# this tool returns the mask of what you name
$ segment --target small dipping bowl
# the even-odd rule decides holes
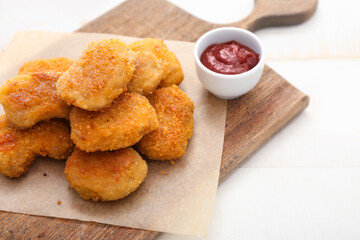
[[[218,97],[224,99],[233,99],[239,97],[252,89],[258,82],[262,74],[264,66],[264,56],[263,47],[258,37],[251,32],[240,28],[230,27],[225,27],[223,28],[218,28],[210,31],[201,36],[196,42],[194,50],[194,55],[196,66],[196,70],[198,77],[205,88]],[[238,74],[234,74],[232,75],[217,73],[205,67],[200,60],[202,54],[211,44],[219,44],[231,41],[233,40],[255,51],[259,56],[259,61],[256,66],[248,71]]]

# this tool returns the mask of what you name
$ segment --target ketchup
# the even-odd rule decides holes
[[[249,48],[235,41],[231,41],[223,43],[210,45],[201,55],[200,60],[205,67],[215,72],[223,74],[239,74],[248,71],[254,67],[259,61],[259,55],[255,52]]]

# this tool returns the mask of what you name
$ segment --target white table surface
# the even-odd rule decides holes
[[[296,26],[264,29],[256,32],[264,44],[267,55],[265,62],[311,98],[309,107],[268,142],[241,168],[236,171],[219,187],[207,239],[326,239],[360,239],[360,93],[360,13],[360,2],[355,0],[320,0],[317,11],[313,17],[304,24]],[[41,0],[0,0],[0,55],[16,31],[27,30],[42,30],[71,32],[122,2],[114,0],[91,1],[81,0],[76,1],[70,0],[55,1]],[[175,4],[198,17],[208,21],[220,23],[234,22],[246,16],[251,10],[254,4],[252,0],[170,0]],[[180,240],[201,238],[170,234],[161,234],[160,240]],[[233,4],[231,8],[225,7],[226,4]]]

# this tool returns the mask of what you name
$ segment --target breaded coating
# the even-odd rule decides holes
[[[115,100],[110,107],[98,112],[93,112],[84,110],[74,107],[70,114],[71,133],[71,137],[77,147],[86,152],[103,151],[114,150],[127,147],[132,145],[139,141],[143,136],[157,128],[159,124],[157,118],[154,108],[150,104],[146,97],[136,93],[124,93]]]
[[[184,75],[182,70],[181,65],[175,54],[171,51],[167,47],[163,40],[157,39],[153,39],[149,38],[147,39],[139,40],[132,43],[129,46],[132,50],[138,52],[147,51],[151,52],[161,61],[164,66],[164,74],[162,79],[160,83],[160,87],[166,87],[170,86],[174,84],[179,85],[182,81],[184,79]]]
[[[8,118],[14,125],[20,129],[28,128],[40,121],[52,118],[64,118],[68,119],[71,108],[68,104],[59,98],[56,89],[56,83],[61,74],[62,73],[31,73],[29,74],[19,75],[5,82],[0,88],[0,102],[3,106],[6,114]]]
[[[43,121],[28,129],[24,130],[17,130],[5,115],[0,115],[0,172],[9,177],[18,177],[27,172],[29,167],[37,156],[48,156],[57,159],[65,159],[70,156],[73,150],[74,146],[70,138],[70,129],[67,122],[62,119],[54,119]]]
[[[21,66],[18,72],[18,74],[23,74],[39,72],[63,72],[67,71],[74,61],[70,59],[65,57],[56,57],[58,58],[44,59],[38,59],[26,62]]]
[[[136,149],[150,159],[155,160],[173,160],[182,157],[185,153],[187,147],[188,141],[191,137],[193,132],[193,117],[194,105],[190,98],[180,89],[175,85],[165,88],[161,88],[155,91],[154,94],[148,96],[151,105],[155,108],[160,126],[157,129],[146,135],[136,144]]]
[[[125,197],[137,189],[144,180],[147,174],[147,164],[136,151],[131,148],[126,148],[114,151],[87,153],[75,147],[74,153],[67,159],[65,171],[66,178],[70,184],[82,198],[97,201],[108,201],[117,200]]]
[[[155,91],[161,80],[164,72],[163,71],[164,68],[161,62],[155,55],[150,52],[138,52],[135,62],[135,70],[132,78],[127,86],[129,92],[134,92],[145,96],[151,94]]]
[[[57,89],[62,99],[71,104],[83,109],[91,111],[96,111],[102,108],[109,106],[116,97],[126,90],[126,86],[132,77],[134,70],[134,61],[135,55],[128,47],[125,43],[117,39],[95,41],[90,43],[80,57],[72,65],[67,72],[62,75],[57,83]]]

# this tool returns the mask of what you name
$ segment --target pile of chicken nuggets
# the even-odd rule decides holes
[[[28,171],[30,166],[37,156],[47,156],[57,159],[67,159],[65,170],[66,179],[82,198],[97,201],[109,201],[124,198],[139,187],[146,177],[148,168],[143,156],[150,160],[173,160],[181,158],[185,153],[188,142],[193,133],[193,117],[194,105],[190,98],[177,86],[182,82],[184,75],[179,61],[174,53],[168,49],[162,39],[145,39],[136,41],[128,45],[117,39],[106,39],[91,42],[78,59],[74,60],[62,57],[49,59],[39,59],[27,62],[19,69],[18,75],[4,83],[0,88],[0,101],[6,113],[0,117],[0,172],[7,177],[19,177]]]

